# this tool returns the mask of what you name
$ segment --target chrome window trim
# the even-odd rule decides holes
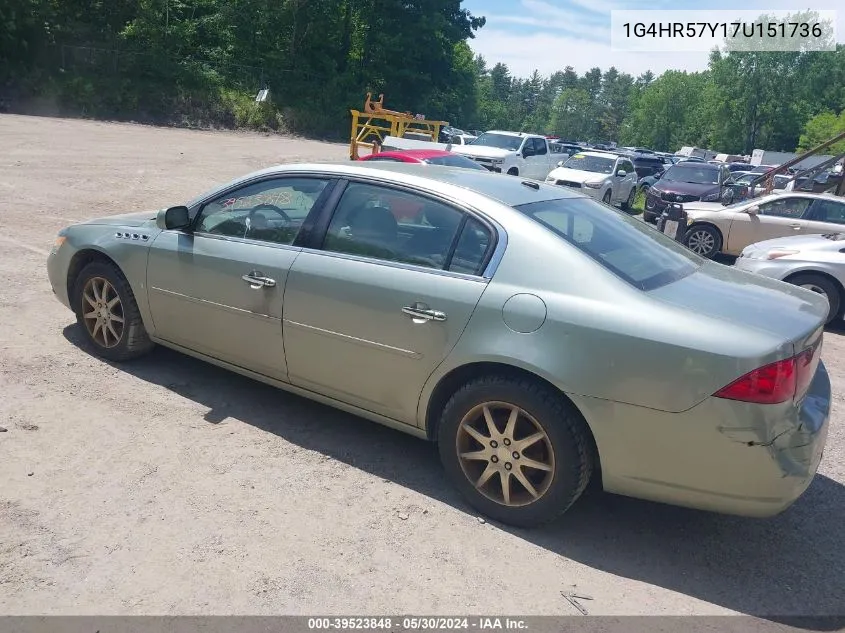
[[[302,247],[294,246],[291,244],[285,244],[260,240],[249,238],[241,238],[233,236],[220,235],[203,232],[186,233],[178,231],[173,231],[186,235],[230,242],[242,243],[248,245],[267,247],[298,252],[302,250]]]
[[[337,174],[328,174],[325,172],[290,170],[261,174],[232,183],[227,183],[199,200],[194,199],[189,202],[189,210],[197,209],[197,213],[201,212],[202,207],[220,197],[243,187],[252,185],[263,181],[287,178],[321,178],[326,179],[330,182],[334,180],[340,180],[344,176]]]
[[[457,276],[474,280],[482,280],[489,281],[495,273],[505,253],[508,239],[507,232],[501,224],[488,216],[478,209],[463,202],[441,196],[422,187],[411,184],[391,182],[386,182],[370,175],[345,176],[349,184],[357,182],[362,182],[409,193],[431,199],[447,206],[455,208],[486,225],[496,239],[496,245],[485,268],[480,275],[469,275],[452,271],[438,270],[409,264],[413,269],[422,271],[446,273],[450,276]],[[364,260],[392,264],[400,263],[376,258],[360,257]],[[505,204],[491,198],[487,198],[492,202]],[[313,249],[323,253],[332,252],[319,249]],[[486,198],[483,194],[473,192],[479,195]]]
[[[486,284],[489,283],[490,279],[476,275],[472,275],[427,267],[401,262],[387,260],[371,257],[304,247],[300,250],[304,253],[309,253],[323,256],[372,264],[386,266],[386,267],[425,273],[454,278]]]
[[[409,266],[414,270],[431,273],[439,273],[466,279],[486,282],[492,279],[506,252],[508,241],[508,233],[502,225],[479,209],[463,202],[443,197],[417,185],[383,180],[372,174],[356,174],[334,173],[314,170],[302,171],[292,170],[262,175],[232,183],[208,194],[203,198],[191,205],[191,211],[196,210],[197,218],[203,206],[229,192],[266,180],[289,177],[307,177],[352,182],[365,182],[422,195],[459,209],[484,224],[495,233],[497,240],[494,250],[485,268],[480,275],[470,275],[405,264],[399,267]],[[227,236],[221,236],[205,233],[195,232],[194,234],[212,238],[285,248],[306,252],[329,253],[320,249],[313,249]],[[370,262],[391,265],[401,263],[358,256],[350,256],[350,258]],[[481,193],[473,191],[474,194],[484,197],[498,204],[509,206],[493,198],[489,198]]]

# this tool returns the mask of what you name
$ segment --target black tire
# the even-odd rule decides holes
[[[514,176],[518,176],[519,174],[518,168],[514,167],[508,169],[507,174],[508,175]]]
[[[802,273],[789,278],[786,281],[791,284],[805,287],[810,290],[826,296],[830,307],[828,316],[825,323],[828,324],[840,316],[842,309],[842,293],[840,289],[833,281],[822,275],[810,273]]]
[[[104,262],[92,262],[83,268],[74,283],[73,290],[73,299],[77,320],[87,344],[97,355],[112,361],[127,361],[147,354],[154,346],[146,331],[131,287],[123,274],[115,265]],[[90,282],[98,280],[106,280],[119,298],[118,304],[123,321],[117,342],[107,346],[96,337],[88,327],[84,310],[87,306],[93,310],[98,310],[85,299],[84,294]]]
[[[720,252],[722,245],[722,235],[716,227],[708,224],[698,224],[690,227],[683,239],[683,244],[689,249],[703,257],[711,259]]]
[[[631,189],[628,197],[625,202],[621,203],[620,207],[624,211],[630,210],[633,206],[635,198],[637,191],[637,189],[634,185]]]
[[[606,193],[604,194],[602,198],[602,202],[608,205],[611,205],[612,195],[612,190],[608,189]]]
[[[449,479],[475,509],[495,520],[518,527],[530,527],[550,522],[568,509],[584,491],[590,481],[593,469],[593,446],[586,423],[575,407],[559,394],[550,389],[528,379],[517,379],[492,375],[475,379],[462,387],[448,400],[441,417],[438,436],[439,451],[443,465]],[[465,472],[459,454],[459,432],[463,418],[483,404],[496,402],[516,406],[532,417],[545,433],[553,458],[554,467],[549,470],[549,475],[536,474],[548,479],[543,493],[535,500],[522,505],[509,506],[490,498],[478,488]],[[491,477],[487,485],[500,490],[503,479],[517,479],[501,474]],[[480,468],[491,467],[491,461],[486,464],[482,460]],[[518,489],[528,492],[521,484]],[[503,428],[500,420],[496,428]]]

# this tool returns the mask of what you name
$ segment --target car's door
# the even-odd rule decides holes
[[[616,189],[618,190],[619,201],[623,202],[627,200],[632,189],[636,187],[638,178],[634,164],[630,160],[624,159],[619,161],[617,169],[620,169],[626,172],[625,176],[619,179],[619,185]]]
[[[553,167],[550,162],[551,160],[547,143],[545,139],[538,137],[532,139],[534,151],[534,156],[530,158],[532,169],[531,178],[540,180],[544,180]]]
[[[523,168],[520,172],[520,175],[534,179],[545,179],[547,173],[542,173],[544,167],[548,161],[548,153],[545,143],[542,144],[542,148],[535,142],[541,139],[530,137],[524,140],[522,151],[523,160]],[[543,154],[537,154],[541,149]]]
[[[804,197],[784,194],[759,204],[759,213],[755,215],[741,212],[734,212],[729,234],[727,248],[722,250],[728,253],[737,254],[748,245],[764,240],[806,233],[807,225],[806,214],[813,199]]]
[[[815,199],[812,204],[807,214],[807,222],[806,233],[819,233],[838,232],[845,231],[845,200],[841,199],[829,198],[831,199]]]
[[[482,272],[496,242],[494,228],[471,213],[419,192],[362,182],[350,182],[334,210],[320,248],[304,249],[290,270],[284,305],[284,338],[291,383],[365,409],[411,424],[415,423],[418,400],[425,381],[455,345],[487,284]],[[397,203],[422,205],[423,211],[416,225],[397,222],[391,208]]]
[[[228,191],[203,205],[199,210],[190,231],[164,230],[151,245],[147,274],[148,296],[157,338],[277,379],[286,380],[287,376],[281,325],[283,297],[289,269],[300,249],[293,244],[310,213],[315,213],[329,192],[331,181],[324,177],[286,176],[262,180]]]

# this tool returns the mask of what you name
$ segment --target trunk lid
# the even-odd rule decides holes
[[[800,352],[805,341],[813,336],[826,321],[829,308],[825,298],[808,290],[779,281],[739,270],[713,262],[707,262],[693,274],[649,292],[650,296],[661,301],[691,310],[725,322],[725,327],[745,327],[764,331],[796,345],[796,352]]]

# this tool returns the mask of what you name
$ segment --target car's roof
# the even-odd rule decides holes
[[[510,131],[498,130],[488,130],[486,133],[504,135],[517,137],[532,136],[541,136],[539,135],[531,134],[527,133]]]
[[[187,206],[191,206],[241,184],[263,177],[301,172],[310,173],[321,173],[337,177],[374,176],[385,182],[400,185],[405,184],[431,190],[450,188],[455,187],[474,192],[512,207],[539,201],[584,197],[583,193],[542,182],[479,170],[470,170],[465,168],[382,161],[345,161],[330,163],[295,163],[278,165],[242,176],[200,196],[190,202]]]
[[[616,159],[621,155],[615,153],[602,151],[580,151],[579,155],[595,157],[603,158]]]
[[[680,169],[693,168],[699,169],[702,167],[710,167],[716,170],[719,166],[708,162],[698,161],[693,161],[687,160],[676,163],[673,167],[682,168]]]
[[[399,158],[406,157],[415,158],[421,160],[437,157],[448,156],[455,156],[452,152],[436,149],[410,149],[406,150],[391,150],[378,153],[370,156],[393,157]],[[369,160],[369,157],[361,157],[366,160]]]

